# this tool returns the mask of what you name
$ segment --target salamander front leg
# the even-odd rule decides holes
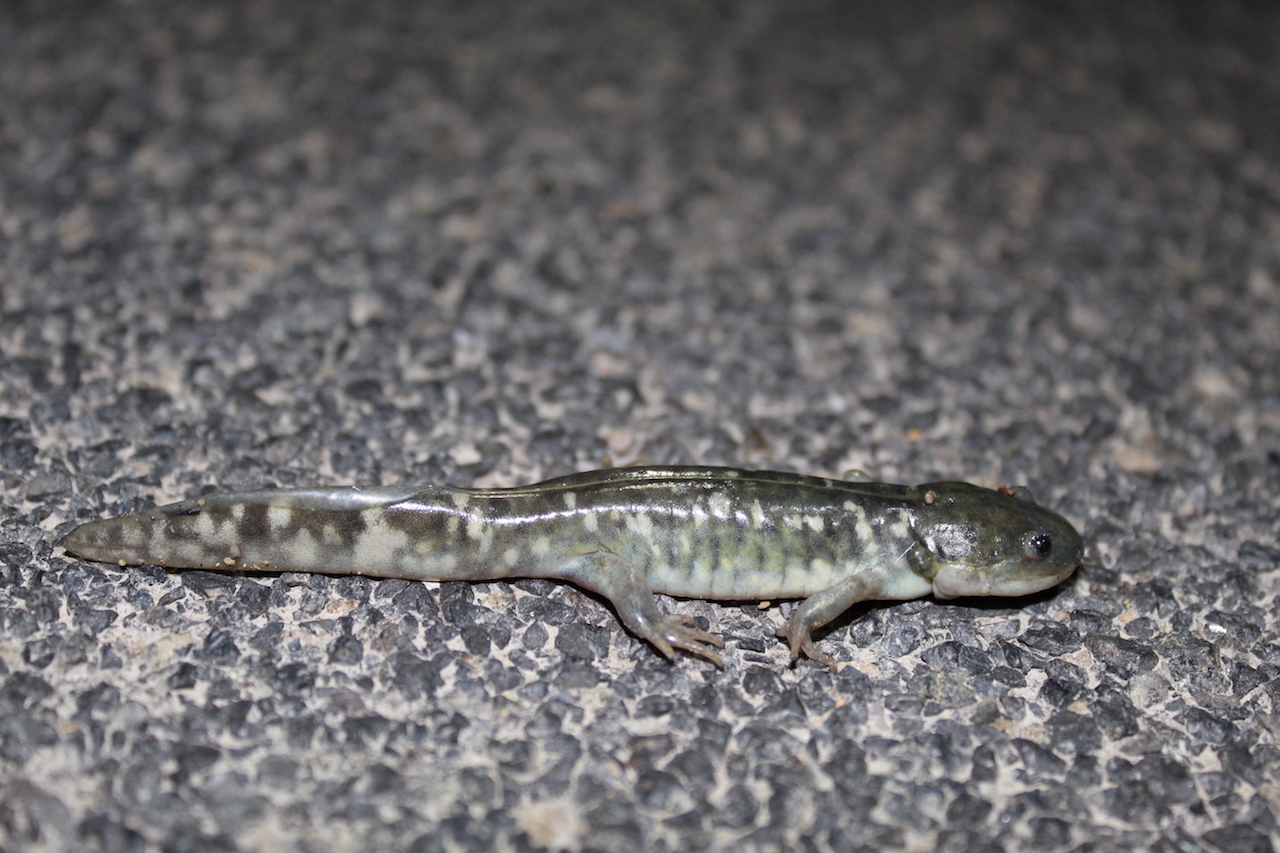
[[[575,558],[569,568],[558,576],[603,596],[610,601],[622,622],[630,631],[650,643],[669,659],[675,659],[674,649],[679,648],[707,659],[723,668],[723,662],[716,649],[724,646],[723,639],[692,626],[682,618],[665,613],[661,610],[642,571],[624,559],[610,552],[598,551]]]
[[[880,578],[873,572],[860,572],[849,577],[839,583],[818,592],[802,602],[793,614],[786,627],[777,633],[789,643],[793,661],[803,652],[807,657],[827,666],[832,672],[836,672],[839,666],[833,658],[819,650],[812,640],[811,633],[838,616],[854,604],[874,597],[880,589]]]

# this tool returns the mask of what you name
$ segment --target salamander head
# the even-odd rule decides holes
[[[1070,575],[1082,560],[1083,542],[1077,530],[1061,516],[1034,503],[1025,492],[994,491],[965,483],[947,482],[921,485],[925,500],[916,515],[915,530],[918,542],[930,553],[925,575],[932,583],[934,596],[945,599],[963,596],[1023,596],[1052,587]]]

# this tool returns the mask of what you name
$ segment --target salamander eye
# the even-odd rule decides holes
[[[1029,558],[1038,560],[1048,557],[1052,551],[1053,546],[1052,537],[1046,533],[1036,533],[1029,536],[1025,543],[1025,555]]]

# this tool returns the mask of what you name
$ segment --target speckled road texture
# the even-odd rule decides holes
[[[0,848],[6,851],[871,851],[1272,851],[1280,832],[1280,598],[1280,10],[1266,3],[663,2],[58,2],[0,5]],[[1028,600],[859,606],[819,638],[842,671],[789,660],[774,633],[794,607],[663,602],[728,640],[723,670],[687,657],[672,665],[622,629],[602,601],[554,582],[454,584],[131,570],[71,560],[53,543],[76,523],[220,490],[360,484],[510,485],[597,467],[603,460],[725,464],[833,475],[858,467],[883,480],[1026,484],[1085,533],[1086,564],[1064,587]]]

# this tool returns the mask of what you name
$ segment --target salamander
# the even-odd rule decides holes
[[[721,665],[722,639],[661,610],[653,593],[717,600],[803,599],[780,632],[795,659],[802,654],[835,670],[837,661],[817,648],[811,634],[859,601],[972,596],[1021,596],[1047,589],[1067,578],[1082,560],[1083,540],[1067,519],[1033,502],[1024,490],[992,490],[961,482],[937,482],[914,486],[872,482],[865,475],[839,480],[787,473],[714,467],[646,466],[590,471],[515,488],[337,488],[259,491],[203,497],[78,526],[61,541],[66,550],[82,558],[125,565],[152,564],[168,568],[314,572],[433,581],[547,578],[570,582],[607,598],[625,627],[671,659],[679,648]]]

